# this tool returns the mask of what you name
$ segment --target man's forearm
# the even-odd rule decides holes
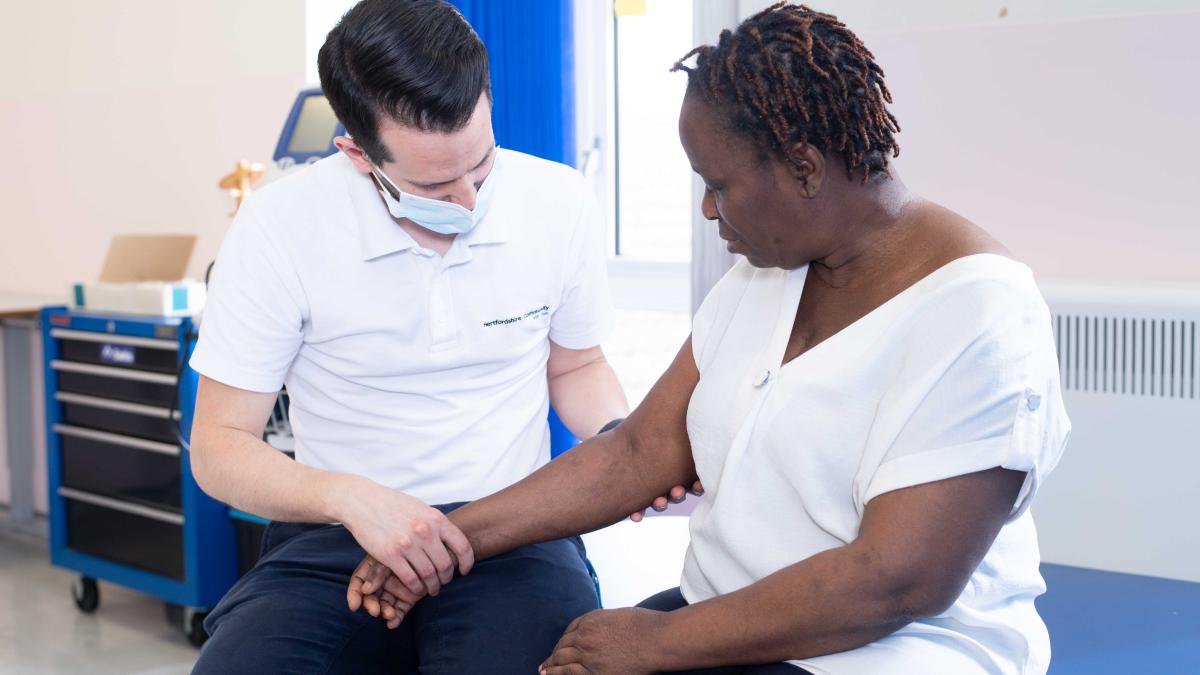
[[[551,377],[548,381],[550,399],[556,413],[571,432],[581,439],[591,438],[605,425],[615,419],[629,415],[629,406],[623,390],[612,368],[602,354],[598,359],[576,369]]]
[[[504,490],[454,511],[449,517],[471,541],[477,561],[526,545],[592,531],[619,521],[675,485],[689,484],[696,479],[689,453],[656,452],[635,442],[633,435],[630,428],[622,427],[593,438],[559,457],[527,478]]]
[[[353,481],[356,477],[321,470],[301,465],[247,432],[231,428],[197,429],[193,433],[192,469],[198,483],[207,494],[238,509],[273,520],[295,522],[333,522],[341,520],[339,495],[346,491],[345,483]]]

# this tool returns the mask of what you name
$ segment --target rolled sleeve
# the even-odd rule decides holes
[[[933,372],[932,387],[902,387],[910,398],[910,416],[888,448],[867,484],[862,500],[863,506],[879,494],[999,467],[1026,473],[1026,479],[1010,514],[1010,520],[1019,516],[1029,507],[1043,476],[1053,468],[1065,445],[1069,425],[1062,404],[1056,364],[1044,355],[1054,351],[1036,343],[1051,333],[1040,323],[1050,320],[1036,307],[1021,308],[1010,304],[997,307],[995,316],[984,322],[984,328],[975,334],[958,333],[952,344],[934,345],[927,352],[951,355],[939,366],[917,359],[900,380],[920,381],[919,371]]]

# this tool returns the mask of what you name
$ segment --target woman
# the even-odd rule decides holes
[[[1043,673],[1049,664],[1049,640],[1032,602],[1044,589],[1029,503],[1062,452],[1070,428],[1061,401],[1049,313],[1028,268],[1010,258],[1003,246],[968,220],[907,190],[887,160],[899,152],[882,71],[860,40],[833,16],[779,3],[721,35],[719,45],[694,49],[688,91],[680,116],[680,140],[706,187],[702,208],[731,250],[746,256],[710,293],[694,320],[692,337],[643,403],[622,426],[580,446],[520,483],[450,514],[480,557],[607,525],[674,485],[700,478],[708,494],[691,517],[692,539],[680,588],[650,598],[641,608],[597,611],[575,620],[541,670],[548,675],[686,671],[710,673]],[[396,620],[416,601],[390,582],[367,609]],[[367,559],[350,591],[354,608],[362,591],[377,592],[387,572]]]

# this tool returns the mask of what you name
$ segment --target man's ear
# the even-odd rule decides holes
[[[333,141],[335,146],[344,154],[348,157],[357,170],[364,174],[371,174],[373,170],[373,166],[366,154],[354,141],[350,136],[336,136]]]
[[[798,181],[801,193],[807,198],[814,198],[819,192],[825,178],[827,165],[823,153],[810,144],[801,142],[792,145],[787,150],[786,164],[792,178]]]

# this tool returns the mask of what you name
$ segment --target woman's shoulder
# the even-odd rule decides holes
[[[912,248],[926,251],[923,279],[917,284],[924,287],[924,297],[959,298],[968,303],[979,303],[978,310],[982,311],[996,304],[1005,305],[1018,304],[1033,308],[1044,304],[1030,268],[1021,261],[1001,242],[974,222],[940,205],[927,203],[920,218],[924,221],[923,234]]]
[[[935,351],[955,352],[985,345],[989,351],[1013,350],[1026,353],[1052,332],[1050,310],[1040,292],[1031,269],[1014,258],[994,253],[974,253],[948,262],[928,277],[900,322],[907,326],[902,332],[913,338],[907,344],[920,344]]]

